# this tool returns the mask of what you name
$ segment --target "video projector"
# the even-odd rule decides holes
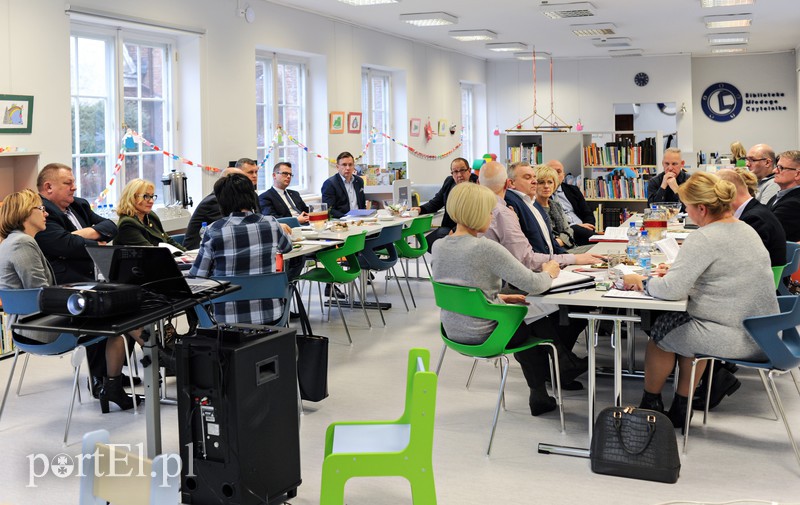
[[[42,288],[39,298],[39,308],[42,313],[78,317],[108,317],[135,312],[140,309],[142,295],[140,286],[134,285],[94,282],[85,282],[60,285]]]

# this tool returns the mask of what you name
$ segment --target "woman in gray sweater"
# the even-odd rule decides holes
[[[559,266],[554,260],[543,264],[541,272],[533,272],[524,266],[501,245],[485,238],[478,238],[477,234],[486,232],[491,222],[491,213],[497,201],[495,195],[487,188],[474,184],[459,184],[451,191],[446,205],[448,213],[458,225],[454,233],[436,242],[433,248],[433,277],[438,282],[480,288],[491,303],[525,303],[525,295],[499,294],[503,280],[529,293],[536,294],[547,290],[559,272]],[[544,385],[548,369],[547,352],[542,345],[514,354],[521,366],[530,390],[529,405],[533,416],[554,410],[557,406],[555,399],[549,396]],[[441,322],[448,336],[458,343],[477,344],[484,342],[495,328],[496,322],[441,310]],[[507,347],[512,347],[527,340],[533,331],[537,337],[558,339],[548,320],[544,317],[530,326],[522,323]],[[562,370],[562,380],[572,381],[575,376],[565,377]]]
[[[690,218],[701,227],[687,237],[672,267],[661,277],[648,278],[635,274],[625,275],[625,288],[642,290],[655,297],[668,300],[688,299],[687,312],[662,312],[654,322],[646,351],[644,395],[640,407],[663,411],[661,391],[677,357],[680,370],[678,387],[668,414],[676,427],[683,427],[686,414],[687,399],[696,386],[705,368],[705,361],[698,363],[695,384],[690,384],[690,367],[694,355],[704,354],[733,359],[757,360],[765,358],[759,347],[743,328],[743,320],[748,317],[774,314],[779,311],[769,255],[758,235],[750,226],[733,217],[731,207],[736,191],[734,185],[712,174],[700,172],[692,175],[678,190]]]

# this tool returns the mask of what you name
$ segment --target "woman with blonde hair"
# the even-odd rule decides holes
[[[10,195],[4,199],[0,211],[0,236],[3,240],[0,244],[0,287],[7,289],[31,289],[55,285],[55,275],[33,236],[45,229],[47,213],[40,196],[32,190],[27,189]],[[107,374],[99,394],[102,413],[109,412],[109,402],[115,403],[123,410],[133,409],[133,399],[124,392],[121,377],[121,372],[124,360],[124,344],[122,336],[114,336],[107,339],[105,354],[106,358]],[[53,341],[59,336],[56,332],[15,332],[14,339],[26,339],[32,343],[48,343]],[[134,338],[141,342],[137,334]],[[11,322],[17,320],[12,316]]]
[[[636,274],[624,275],[625,288],[640,290],[654,297],[667,300],[689,299],[686,312],[666,312],[658,315],[653,324],[645,355],[645,377],[644,392],[640,407],[663,411],[662,388],[673,369],[676,357],[680,368],[677,390],[668,414],[675,427],[684,427],[688,397],[695,389],[705,367],[705,361],[698,364],[695,384],[689,384],[692,358],[700,353],[724,358],[754,360],[765,359],[761,349],[745,330],[742,323],[745,318],[778,313],[778,307],[769,256],[757,234],[750,226],[734,218],[731,205],[737,193],[734,185],[712,174],[700,172],[694,174],[679,187],[678,194],[693,222],[698,223],[699,229],[691,233],[684,242],[674,263],[663,276],[649,278]]]
[[[475,184],[459,184],[450,192],[446,205],[447,211],[456,224],[455,232],[439,240],[433,245],[432,277],[438,282],[480,288],[491,304],[525,303],[525,295],[509,295],[500,293],[503,280],[529,293],[537,294],[547,290],[559,272],[559,266],[554,260],[543,264],[541,272],[534,272],[528,269],[500,244],[478,235],[486,232],[491,223],[492,211],[497,203],[496,195],[486,187]],[[532,416],[537,416],[557,408],[556,400],[548,395],[545,385],[548,369],[547,352],[541,345],[513,354],[521,366],[529,388],[529,405]],[[441,321],[443,328],[453,341],[469,344],[479,344],[485,342],[496,326],[497,322],[441,310]],[[529,325],[522,323],[506,347],[511,348],[526,341],[533,332],[539,337],[559,339],[554,330],[540,329],[541,324],[553,328],[545,317]],[[574,376],[562,377],[562,381],[570,382],[580,373],[576,370]]]
[[[742,144],[738,141],[734,141],[730,146],[731,152],[731,162],[737,167],[746,167],[746,151]]]
[[[118,234],[114,241],[114,245],[156,246],[163,242],[175,247],[183,252],[185,248],[172,239],[164,230],[160,220],[152,208],[157,197],[155,193],[155,185],[149,181],[137,178],[130,181],[122,191],[117,208],[118,220]]]
[[[547,165],[539,165],[534,167],[537,181],[536,194],[535,200],[544,210],[549,220],[545,222],[548,226],[548,230],[543,230],[543,233],[549,233],[554,244],[555,252],[562,253],[575,246],[574,232],[569,225],[568,218],[561,205],[553,196],[556,192],[560,179],[556,170]]]

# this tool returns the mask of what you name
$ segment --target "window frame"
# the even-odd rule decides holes
[[[475,129],[475,85],[463,82],[460,83],[461,101],[461,110],[462,136],[463,142],[461,150],[464,158],[468,160],[475,159],[474,147],[475,139],[474,135]],[[468,103],[465,110],[465,95]]]
[[[366,145],[370,138],[370,133],[374,127],[378,133],[361,162],[370,165],[377,164],[385,167],[390,160],[392,154],[390,142],[379,133],[390,133],[393,117],[393,105],[394,101],[392,84],[393,78],[392,72],[362,66],[362,145]],[[374,100],[372,78],[379,78],[384,80],[383,90],[385,106],[383,124],[375,125],[375,118],[376,110],[374,106]],[[379,163],[377,149],[381,149],[383,156],[383,164]]]

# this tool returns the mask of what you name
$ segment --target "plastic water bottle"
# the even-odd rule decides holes
[[[635,224],[635,222],[631,221],[629,229],[627,230],[627,234],[628,240],[626,250],[627,257],[635,262],[639,261],[638,260],[638,252],[639,232]]]
[[[114,205],[112,204],[108,204],[107,207],[106,214],[107,212],[107,217],[111,219],[116,217],[116,213],[114,209]]]
[[[207,222],[202,222],[199,232],[200,239],[202,243],[202,241],[207,229]]]
[[[642,231],[638,246],[638,263],[642,270],[642,275],[649,276],[651,269],[651,264],[650,243],[647,230]]]

